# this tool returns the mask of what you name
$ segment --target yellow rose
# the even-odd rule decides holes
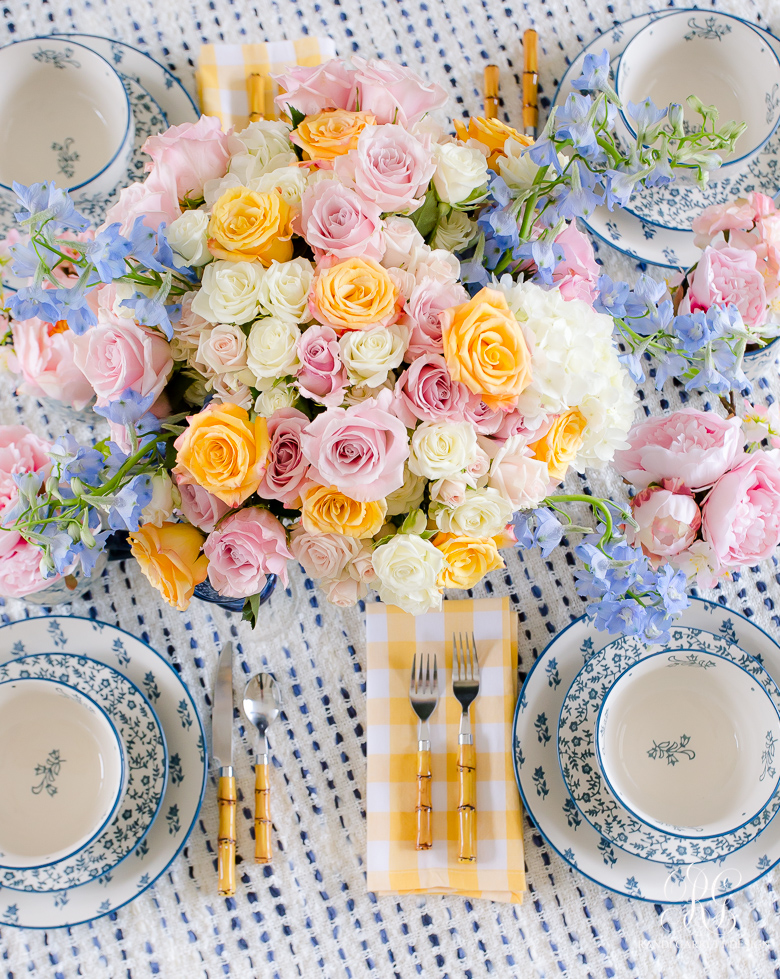
[[[439,587],[466,589],[473,587],[489,572],[506,566],[498,551],[494,538],[476,538],[439,533],[432,540],[433,545],[442,553],[449,565],[440,573],[437,583]]]
[[[291,221],[293,217],[293,210],[276,190],[263,193],[252,191],[242,185],[230,189],[219,197],[213,208],[208,228],[208,249],[216,258],[231,261],[258,261],[268,268],[273,261],[284,262],[291,260],[293,253]]]
[[[246,409],[231,403],[212,403],[198,414],[188,418],[188,428],[176,439],[177,459],[176,472],[184,475],[184,482],[194,482],[232,507],[237,507],[258,489],[263,476],[270,443],[265,418],[257,417],[252,421]]]
[[[386,270],[374,260],[355,257],[336,264],[319,272],[315,279],[313,294],[313,313],[320,322],[341,330],[358,330],[377,325],[388,326],[397,318],[401,305],[398,289]]]
[[[536,459],[546,462],[551,478],[557,482],[563,480],[583,443],[583,434],[588,422],[578,408],[572,408],[558,417],[544,437],[529,446]]]
[[[479,117],[470,117],[467,128],[461,120],[454,120],[454,124],[458,138],[466,143],[470,138],[483,145],[489,152],[488,164],[493,171],[498,172],[497,162],[499,157],[504,155],[504,146],[507,139],[511,138],[517,141],[521,146],[527,146],[533,144],[533,139],[524,135],[496,118],[490,119]]]
[[[521,329],[502,292],[484,287],[475,297],[465,304],[448,309],[440,314],[445,358],[450,373],[454,380],[462,382],[472,393],[481,394],[485,404],[494,409],[511,407],[522,392],[532,382],[531,356]]]
[[[384,499],[362,503],[348,498],[334,487],[327,487],[311,484],[302,492],[302,521],[304,529],[311,534],[331,533],[353,538],[366,538],[374,536],[384,523],[387,507]]]
[[[365,127],[376,123],[375,117],[369,113],[348,111],[344,109],[327,109],[318,113],[307,116],[291,135],[291,141],[300,147],[309,160],[332,160],[356,148],[359,135]]]
[[[147,523],[137,531],[129,533],[132,554],[137,561],[142,572],[168,603],[182,612],[187,609],[196,585],[204,581],[207,576],[208,558],[199,553],[206,538],[196,527],[186,523],[164,522],[159,528]]]

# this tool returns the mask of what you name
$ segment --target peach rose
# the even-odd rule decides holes
[[[291,223],[293,215],[292,207],[275,191],[260,193],[241,186],[229,188],[214,204],[208,228],[208,248],[216,258],[234,262],[249,261],[258,261],[268,268],[273,261],[286,262],[293,258],[292,231]]]
[[[403,302],[397,286],[386,270],[374,260],[354,257],[320,270],[316,275],[309,303],[312,316],[321,323],[342,331],[367,329],[373,326],[388,326],[398,318]]]
[[[365,127],[376,123],[375,116],[365,112],[355,112],[344,109],[326,109],[304,119],[290,137],[291,141],[302,149],[307,159],[329,161],[356,149],[358,137]]]
[[[476,538],[440,533],[433,538],[432,543],[442,553],[448,565],[440,572],[437,583],[439,587],[466,589],[474,587],[488,572],[505,567],[505,563],[498,552],[496,541],[492,538]]]
[[[302,525],[309,534],[321,534],[330,533],[352,538],[368,538],[376,534],[383,525],[387,509],[385,500],[362,502],[356,501],[346,496],[334,487],[327,487],[311,484],[302,492]]]
[[[551,478],[557,482],[563,480],[570,466],[575,460],[578,452],[582,446],[584,433],[587,423],[585,416],[576,408],[572,408],[557,417],[544,437],[529,446],[535,458],[546,463]]]
[[[482,395],[483,402],[490,408],[511,408],[520,394],[531,382],[531,356],[522,331],[502,292],[488,288],[484,288],[468,302],[444,311],[440,315],[445,359],[452,378],[463,383],[473,393]]]
[[[460,120],[452,120],[458,137],[466,144],[470,139],[479,143],[488,151],[488,166],[498,173],[498,158],[503,155],[504,146],[506,141],[510,137],[522,146],[530,146],[533,142],[532,138],[526,136],[496,118],[470,117],[468,123],[468,127]]]
[[[165,522],[159,528],[149,523],[129,535],[132,553],[149,582],[161,593],[166,602],[182,611],[187,610],[196,585],[204,581],[207,575],[208,559],[200,552],[206,536],[188,523],[175,523]]]
[[[270,445],[265,418],[257,417],[252,421],[246,408],[230,403],[212,403],[198,414],[188,418],[188,428],[176,439],[177,463],[175,471],[182,483],[196,483],[231,507],[238,506],[257,490],[262,480]]]

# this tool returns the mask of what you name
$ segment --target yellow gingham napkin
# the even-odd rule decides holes
[[[367,886],[376,893],[450,893],[520,904],[525,885],[521,803],[512,770],[512,723],[516,698],[517,621],[506,597],[444,602],[442,612],[431,612],[416,617],[379,603],[367,605]],[[457,751],[460,708],[451,689],[452,632],[475,632],[481,673],[480,695],[470,709],[477,756],[477,861],[473,864],[458,864],[458,794]],[[415,851],[417,722],[407,696],[414,652],[437,654],[442,695],[430,722],[432,771],[433,845],[429,851]]]
[[[239,132],[249,124],[247,80],[250,74],[257,73],[263,76],[265,85],[263,114],[266,119],[277,118],[277,111],[273,100],[278,91],[270,76],[292,65],[314,66],[335,57],[335,43],[329,38],[307,37],[296,40],[247,44],[210,44],[201,46],[196,76],[202,114],[220,117],[224,130],[232,126]]]

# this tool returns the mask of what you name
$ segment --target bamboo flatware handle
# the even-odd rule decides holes
[[[476,753],[474,744],[460,744],[458,752],[458,766],[460,793],[458,809],[459,837],[459,847],[458,862],[473,862],[476,858]]]
[[[524,58],[524,69],[522,77],[522,116],[524,129],[527,135],[538,126],[538,39],[536,31],[530,29],[525,32],[523,40]]]
[[[233,896],[235,892],[236,817],[237,798],[235,777],[226,775],[220,776],[218,790],[219,824],[218,847],[218,893],[222,896]]]
[[[431,754],[429,749],[420,749],[417,753],[417,802],[416,806],[417,824],[416,850],[429,850],[432,845],[432,794]]]
[[[259,864],[266,864],[271,862],[271,839],[272,825],[270,811],[270,785],[267,761],[255,765],[255,862]]]
[[[248,92],[249,116],[250,122],[257,121],[263,119],[264,99],[264,78],[258,73],[253,73],[249,75],[247,84]]]

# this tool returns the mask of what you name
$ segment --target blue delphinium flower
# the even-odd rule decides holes
[[[86,259],[93,264],[102,282],[109,283],[125,274],[126,270],[126,259],[130,256],[133,245],[119,233],[120,223],[113,223],[96,235],[93,241],[89,243],[85,252]]]
[[[62,314],[59,318],[65,320],[72,331],[77,335],[81,335],[97,323],[97,318],[88,301],[87,283],[81,281],[71,288],[61,288],[56,290],[57,298],[62,302]]]
[[[115,496],[108,514],[108,523],[112,530],[123,530],[134,531],[139,528],[142,512],[145,506],[151,501],[153,492],[151,477],[147,472],[137,476],[123,487]]]
[[[649,97],[638,103],[629,101],[627,108],[629,116],[635,121],[639,137],[662,121],[667,116],[668,108],[659,109]]]
[[[36,183],[29,186],[14,182],[13,190],[18,199],[21,210],[14,215],[19,223],[30,222],[34,225],[39,225],[48,220],[61,227],[79,231],[86,230],[90,224],[89,220],[77,211],[74,203],[66,191],[50,182]]]
[[[135,317],[141,325],[151,327],[158,327],[170,341],[173,336],[173,328],[165,304],[155,297],[147,297],[137,293],[134,297],[122,301],[121,306],[133,309],[135,313]]]
[[[534,544],[539,546],[543,557],[547,557],[560,543],[564,533],[564,527],[550,509],[540,508],[533,511],[536,518],[536,528],[534,536]]]
[[[154,392],[146,396],[142,396],[131,388],[128,388],[117,398],[102,406],[95,405],[93,410],[111,422],[125,427],[137,423],[147,414],[155,399]]]
[[[593,98],[573,92],[568,95],[563,105],[559,109],[555,119],[555,135],[558,140],[570,140],[577,151],[585,158],[598,154],[600,150],[593,124]]]
[[[64,318],[64,307],[59,297],[60,290],[42,288],[41,286],[31,285],[20,289],[10,297],[8,305],[13,318],[20,321],[37,318],[49,323],[55,323]]]
[[[597,281],[598,295],[594,303],[594,307],[597,311],[616,318],[623,318],[626,314],[626,305],[630,292],[630,286],[624,281],[615,282],[606,274],[601,274]]]
[[[165,225],[161,225],[158,231],[153,230],[145,225],[143,217],[137,217],[127,237],[131,245],[132,255],[142,266],[163,274],[168,271],[169,266],[167,267],[159,260],[163,257],[172,259],[172,252],[164,234]]]
[[[596,191],[598,184],[596,176],[582,163],[577,161],[570,168],[572,179],[571,184],[563,183],[558,185],[555,189],[554,205],[556,221],[561,218],[567,221],[573,221],[579,217],[586,217],[592,213],[594,209],[602,203],[602,197]]]
[[[549,242],[538,240],[531,242],[525,242],[516,252],[518,259],[532,261],[536,266],[537,271],[534,276],[534,281],[551,286],[553,282],[553,275],[557,267],[564,257],[564,252],[562,246],[553,241]]]
[[[527,511],[516,511],[513,516],[512,521],[516,538],[517,546],[522,549],[531,549],[534,545],[534,530],[533,528],[534,518],[533,514]]]
[[[49,453],[52,461],[59,465],[60,480],[67,481],[76,478],[84,484],[91,486],[99,486],[101,481],[101,474],[105,464],[103,454],[97,449],[79,445],[74,436],[66,434],[56,440]]]
[[[583,61],[583,70],[581,75],[571,83],[574,88],[580,91],[588,91],[592,92],[603,91],[607,92],[611,91],[610,80],[610,67],[609,54],[605,48],[598,55],[591,53],[587,54]]]

